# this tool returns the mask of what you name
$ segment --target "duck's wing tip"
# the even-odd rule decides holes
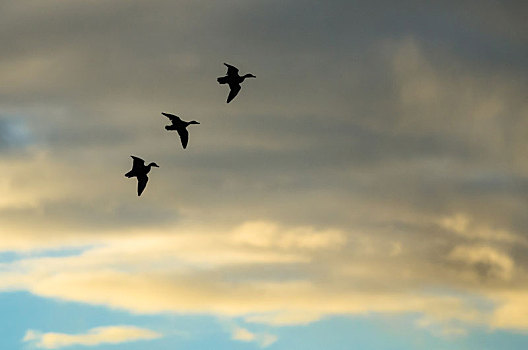
[[[174,122],[175,121],[181,121],[181,120],[178,116],[168,113],[162,112],[161,114],[168,118],[169,119]]]
[[[186,149],[188,142],[188,133],[187,129],[183,128],[184,129],[178,129],[177,131],[180,137],[181,142],[183,149]]]
[[[148,180],[148,179],[147,175],[142,176],[137,176],[138,182],[137,192],[138,196],[141,196],[147,184]]]
[[[231,84],[230,87],[230,92],[227,99],[226,103],[228,103],[232,101],[237,95],[241,89],[240,85],[236,84]]]

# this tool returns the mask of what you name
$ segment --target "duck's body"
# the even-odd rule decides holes
[[[227,99],[227,103],[233,100],[240,90],[241,88],[240,84],[247,78],[257,78],[252,74],[245,74],[243,77],[238,74],[239,70],[235,67],[226,63],[223,64],[228,68],[226,76],[217,78],[218,84],[228,84],[230,88],[230,92]]]
[[[137,191],[139,197],[144,190],[148,181],[148,177],[147,175],[150,171],[152,167],[160,167],[155,163],[151,163],[146,166],[143,159],[134,156],[130,156],[133,158],[133,166],[131,170],[127,173],[125,175],[127,178],[136,177],[138,181]]]
[[[162,112],[162,114],[171,120],[172,124],[165,126],[165,130],[176,130],[180,137],[183,148],[185,149],[188,143],[188,132],[187,127],[192,124],[201,124],[195,120],[189,122],[181,120],[178,116],[167,113]]]

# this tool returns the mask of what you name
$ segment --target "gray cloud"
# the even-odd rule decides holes
[[[311,263],[278,268],[274,263],[220,270],[216,276],[233,276],[240,279],[306,279],[316,284],[386,292],[402,270],[409,274],[401,290],[440,286],[479,293],[525,285],[528,194],[526,49],[528,39],[522,4],[468,1],[426,5],[418,1],[389,2],[243,1],[210,2],[136,1],[46,1],[29,6],[16,3],[0,5],[0,41],[6,53],[0,60],[0,114],[11,116],[0,120],[0,149],[5,150],[13,144],[11,125],[22,125],[27,131],[21,144],[29,145],[26,157],[1,158],[5,186],[0,205],[0,223],[24,232],[60,231],[66,238],[111,231],[117,235],[128,235],[132,229],[176,229],[198,223],[213,232],[248,221],[265,219],[288,227],[306,225],[318,229],[337,228],[348,237],[341,251],[313,253]],[[217,85],[214,79],[224,73],[224,60],[258,76],[247,83],[233,104],[225,105],[226,89]],[[153,170],[148,188],[140,201],[135,195],[135,182],[122,176],[131,167],[131,153],[156,162],[162,167]],[[165,132],[162,111],[177,113],[185,120],[198,119],[202,124],[191,129],[189,148],[183,152],[176,135]],[[348,278],[334,271],[360,263],[363,268],[374,267],[379,275]]]
[[[0,148],[4,148],[7,147],[8,141],[8,132],[6,127],[5,122],[0,120]]]

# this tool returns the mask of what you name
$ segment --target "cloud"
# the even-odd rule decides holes
[[[235,328],[232,335],[232,339],[237,340],[249,342],[249,341],[253,341],[255,338],[255,334],[252,333],[246,329],[242,328]]]
[[[197,107],[185,100],[178,108],[196,113],[212,129],[197,129],[194,135],[195,144],[175,159],[176,139],[158,135],[163,123],[154,104],[172,106],[163,94],[144,105],[132,89],[110,102],[96,95],[88,99],[104,110],[100,115],[86,104],[80,111],[82,122],[68,113],[45,109],[41,116],[57,129],[39,131],[60,139],[42,143],[43,149],[26,159],[1,163],[9,180],[0,218],[9,231],[2,231],[2,250],[31,250],[75,245],[88,247],[81,255],[56,258],[23,259],[3,266],[0,286],[5,290],[26,290],[41,296],[124,309],[140,313],[177,312],[243,316],[248,322],[278,325],[311,323],[327,315],[419,312],[440,323],[496,324],[502,327],[526,327],[517,316],[505,323],[506,315],[514,310],[500,293],[504,288],[520,293],[527,288],[522,244],[528,206],[520,178],[526,164],[523,131],[526,108],[522,85],[505,74],[483,78],[482,71],[445,52],[435,52],[415,38],[375,42],[348,71],[349,62],[335,61],[335,77],[345,70],[350,78],[328,91],[292,90],[287,99],[271,100],[277,85],[265,82],[259,88],[265,101],[260,113],[247,115],[241,103],[228,112],[204,102]],[[135,185],[121,176],[130,167],[129,152],[137,147],[167,170],[153,175],[145,198],[131,200]],[[314,81],[324,81],[310,62],[301,62],[303,69],[291,70],[298,86],[313,86]],[[73,146],[77,130],[86,128],[101,137],[95,145]],[[492,323],[494,310],[484,310],[467,300],[474,298],[493,301],[501,311]],[[499,185],[480,193],[483,170],[494,183],[513,183],[515,191]],[[102,132],[109,127],[122,129],[123,134],[114,140]],[[380,76],[361,75],[371,66]],[[300,77],[298,71],[313,70],[314,76]],[[188,90],[191,101],[200,94]],[[461,290],[464,297],[449,294]]]
[[[145,329],[132,326],[108,326],[106,327],[99,327],[90,329],[87,333],[81,334],[75,334],[55,333],[51,332],[45,333],[33,330],[26,331],[23,341],[33,343],[37,348],[52,349],[57,349],[74,345],[95,346],[102,344],[115,344],[143,340],[149,340],[162,337],[161,334],[148,329]]]
[[[194,1],[70,1],[44,0],[30,6],[16,2],[1,5],[0,37],[5,53],[0,60],[0,114],[0,161],[0,251],[41,252],[41,258],[22,258],[0,265],[0,285],[3,290],[26,290],[40,296],[119,308],[139,313],[178,312],[236,315],[249,322],[273,325],[306,324],[328,315],[419,312],[435,327],[442,322],[446,333],[460,333],[460,322],[501,328],[527,329],[522,313],[528,288],[526,243],[528,198],[526,35],[523,5],[452,1],[418,6],[411,0],[397,7],[371,3],[299,1],[231,1],[207,5]],[[258,76],[229,107],[224,103],[226,91],[213,80],[224,72],[224,59]],[[141,200],[135,197],[135,183],[122,177],[130,167],[130,153],[158,162],[164,170],[154,173]],[[191,132],[190,146],[182,153],[175,135],[163,133],[163,110],[203,123]],[[59,250],[79,246],[83,252],[69,256],[47,257],[45,249]],[[5,153],[14,147],[26,148],[25,155]],[[489,309],[476,305],[475,300],[492,303]]]
[[[456,246],[449,255],[449,259],[466,263],[475,266],[481,275],[496,274],[500,277],[507,280],[511,278],[514,271],[514,262],[509,256],[491,247],[485,246]]]
[[[512,329],[525,332],[528,328],[528,322],[526,316],[528,309],[527,305],[528,297],[528,289],[517,291],[506,291],[493,296],[497,300],[498,305],[493,314],[491,321],[493,328],[504,329]]]
[[[181,313],[209,313],[231,316],[242,316],[248,322],[274,325],[303,324],[315,321],[326,315],[347,314],[421,312],[438,321],[455,319],[465,322],[483,322],[480,312],[460,298],[435,293],[417,292],[414,285],[433,283],[438,278],[448,278],[450,270],[435,266],[424,266],[403,260],[405,254],[392,255],[394,244],[376,240],[358,233],[349,242],[340,240],[345,233],[333,230],[318,231],[313,228],[290,228],[267,222],[259,221],[242,224],[226,232],[202,233],[194,227],[191,234],[170,235],[151,232],[145,235],[130,236],[126,243],[118,238],[109,239],[104,243],[87,249],[80,255],[21,259],[1,266],[1,290],[26,290],[40,296],[107,306],[142,313],[176,312]],[[266,239],[255,244],[253,240],[240,239],[242,233],[257,237],[271,232],[278,237],[284,231],[287,244]]]
[[[346,242],[346,238],[344,234],[337,230],[327,230],[322,232],[318,232],[310,227],[300,227],[288,230],[281,228],[275,224],[263,221],[258,222],[247,222],[235,230],[234,235],[235,241],[246,245],[260,247],[275,247],[281,249],[290,249],[294,248],[315,250],[320,249],[336,248],[342,245]]]
[[[468,333],[468,329],[462,326],[457,322],[450,321],[450,322],[439,323],[426,317],[422,317],[415,322],[417,327],[429,330],[433,335],[446,338],[452,338],[466,336]]]
[[[443,227],[455,233],[471,239],[475,239],[513,243],[513,242],[526,244],[526,240],[519,236],[506,231],[475,225],[467,215],[461,214],[460,213],[455,215],[443,218],[440,220],[439,224]]]
[[[265,333],[253,333],[248,330],[244,328],[238,327],[233,329],[232,335],[232,339],[245,342],[256,342],[259,346],[263,348],[267,347],[271,345],[277,341],[277,337],[273,335]]]
[[[250,315],[245,317],[245,321],[251,323],[256,323],[272,325],[276,326],[295,325],[308,324],[316,321],[321,318],[321,314],[317,312],[312,312],[308,311],[281,311],[269,313],[263,313],[255,315]]]

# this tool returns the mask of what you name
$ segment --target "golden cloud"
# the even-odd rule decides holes
[[[130,326],[109,326],[105,327],[99,327],[91,329],[86,333],[82,334],[70,334],[49,332],[45,333],[33,330],[28,330],[23,339],[24,342],[32,342],[37,348],[52,349],[57,349],[74,345],[93,346],[104,344],[114,344],[142,340],[149,340],[163,337],[160,333],[147,329]]]

